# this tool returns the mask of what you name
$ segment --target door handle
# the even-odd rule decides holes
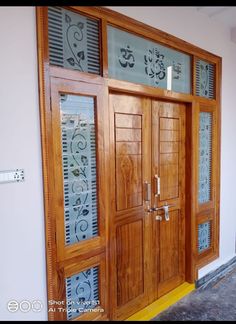
[[[155,191],[155,197],[159,197],[157,196],[160,195],[160,178],[157,174],[154,176],[155,180],[156,187],[155,189],[156,193]]]
[[[151,184],[147,181],[145,181],[144,184],[144,200],[146,204],[145,203],[146,207],[146,212],[152,212],[154,211],[153,208],[150,207],[151,195]]]
[[[170,207],[174,207],[176,205],[167,205],[167,202],[166,204],[160,207],[155,207],[154,206],[153,211],[164,210],[164,216],[166,221],[169,221],[170,220],[169,215],[169,209]],[[158,216],[156,218],[156,220],[162,220],[159,218],[157,218]]]
[[[145,194],[144,199],[146,202],[150,202],[151,198],[151,184],[146,181],[144,182],[145,188]]]

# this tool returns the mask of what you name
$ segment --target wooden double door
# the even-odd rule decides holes
[[[110,287],[110,310],[112,319],[124,319],[136,312],[184,282],[185,278],[185,156],[185,104],[153,100],[149,98],[116,93],[110,93],[109,98],[110,120],[110,190],[112,207],[109,218],[109,229],[110,237],[109,241]]]

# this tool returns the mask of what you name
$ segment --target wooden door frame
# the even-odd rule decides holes
[[[192,251],[195,247],[197,243],[195,239],[193,242],[193,236],[192,231],[195,229],[194,226],[196,220],[194,218],[194,203],[193,198],[195,194],[195,188],[191,185],[195,179],[193,160],[194,147],[193,146],[194,138],[192,125],[194,124],[194,110],[196,109],[195,105],[192,101],[186,100],[181,100],[178,98],[173,98],[171,94],[167,95],[163,94],[161,96],[158,89],[154,89],[151,87],[140,85],[132,84],[128,82],[108,79],[106,79],[106,85],[108,89],[108,93],[114,92],[118,94],[124,94],[142,97],[141,96],[159,101],[178,103],[183,103],[186,108],[186,121],[185,125],[186,129],[186,154],[185,161],[188,161],[190,163],[186,163],[186,174],[185,189],[186,193],[185,204],[185,215],[191,215],[185,219],[185,230],[186,234],[185,245],[185,269],[186,281],[193,283],[195,279],[194,277],[195,271],[193,262],[193,258]],[[110,179],[112,179],[113,174],[110,174]],[[190,190],[186,190],[187,187]]]
[[[198,269],[219,257],[219,225],[220,203],[220,159],[221,123],[221,77],[222,61],[220,57],[182,40],[176,37],[109,9],[98,7],[68,6],[67,9],[99,19],[101,27],[101,58],[102,72],[101,76],[93,75],[70,70],[61,68],[54,66],[50,66],[49,61],[48,38],[47,7],[36,7],[38,56],[39,91],[42,158],[45,225],[45,239],[47,266],[47,286],[48,300],[54,299],[53,280],[56,270],[56,263],[55,220],[53,216],[52,196],[53,180],[50,176],[53,172],[53,167],[50,161],[50,148],[52,144],[50,97],[50,78],[54,77],[100,85],[104,88],[104,104],[108,104],[108,96],[110,91],[117,91],[137,95],[149,96],[153,98],[186,103],[186,124],[190,126],[186,128],[186,138],[189,149],[186,153],[190,162],[186,171],[186,187],[191,188],[186,194],[186,212],[189,216],[187,221],[186,242],[186,281],[193,283],[198,277]],[[172,91],[108,78],[107,30],[107,24],[112,25],[167,46],[186,53],[192,56],[192,94],[177,93]],[[202,106],[215,110],[215,126],[216,130],[215,139],[216,147],[213,153],[216,173],[214,187],[215,196],[213,202],[214,208],[215,230],[213,249],[202,255],[198,255],[196,229],[198,223],[206,209],[199,211],[198,200],[198,180],[197,176],[198,158],[198,124],[199,112]],[[215,99],[209,99],[197,96],[195,89],[195,67],[197,59],[202,59],[215,64]],[[106,167],[109,170],[110,153],[108,144],[105,161]],[[108,245],[108,233],[109,219],[105,219],[107,223],[106,234],[106,240]],[[49,313],[49,320],[54,320],[54,313]],[[107,202],[109,206],[109,189],[108,187]],[[107,258],[109,252],[106,250]]]

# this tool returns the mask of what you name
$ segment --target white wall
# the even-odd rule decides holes
[[[24,168],[25,172],[25,182],[16,184],[0,184],[0,217],[1,221],[0,232],[1,260],[0,275],[0,320],[47,320],[46,299],[46,288],[43,203],[39,111],[38,95],[35,11],[33,7],[0,7],[0,101],[0,170]],[[200,270],[199,275],[201,276],[233,257],[235,253],[235,234],[236,224],[234,198],[234,184],[236,180],[235,168],[236,162],[236,152],[234,143],[236,135],[236,110],[234,106],[236,99],[236,93],[234,86],[236,47],[230,40],[229,31],[218,24],[212,22],[205,15],[193,12],[191,8],[174,7],[109,7],[190,42],[223,57],[222,140],[221,205],[220,258],[206,267]],[[10,313],[7,309],[7,302],[13,299],[17,301],[28,300],[41,300],[44,306],[43,310],[38,313],[31,312],[25,313],[20,312]]]
[[[109,8],[119,12],[171,34],[220,56],[223,58],[222,79],[222,129],[221,152],[221,202],[220,225],[220,257],[215,261],[203,268],[199,272],[199,279],[210,271],[213,270],[230,259],[235,255],[236,215],[235,196],[235,190],[234,186],[236,182],[236,151],[235,147],[236,129],[235,125],[236,115],[235,103],[236,101],[235,80],[236,70],[236,44],[230,41],[230,31],[220,23],[213,21],[204,14],[196,12],[190,7],[118,7],[110,6]]]
[[[41,157],[37,69],[37,57],[35,7],[0,7],[0,124],[0,170],[7,170],[21,168],[25,169],[25,181],[21,183],[0,184],[0,241],[1,253],[0,258],[1,262],[0,273],[0,320],[47,320],[46,299],[46,289],[43,206]],[[20,312],[10,313],[7,308],[7,304],[11,299],[20,302],[26,299],[30,302],[37,300],[43,301],[44,306],[43,311],[36,313],[31,311],[27,313]],[[23,306],[28,306],[25,302]]]

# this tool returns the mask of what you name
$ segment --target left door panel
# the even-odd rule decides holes
[[[56,243],[56,257],[57,263],[54,282],[55,296],[65,306],[57,309],[55,319],[69,320],[74,319],[83,320],[98,319],[106,317],[107,305],[107,279],[106,244],[107,240],[106,235],[106,202],[107,190],[105,173],[106,131],[107,116],[104,92],[102,85],[67,80],[55,78],[51,78],[52,146],[51,150],[53,177],[53,185],[51,199],[53,217],[55,225]]]

